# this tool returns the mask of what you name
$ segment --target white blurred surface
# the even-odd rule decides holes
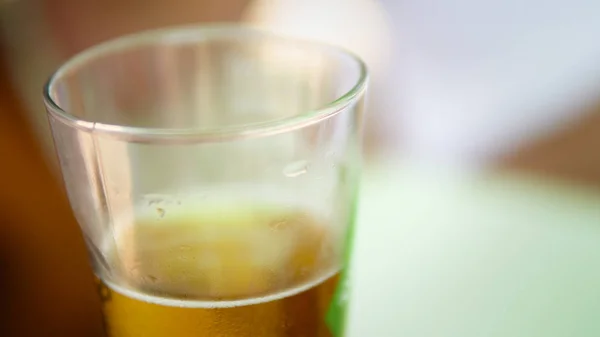
[[[523,177],[479,177],[391,163],[366,171],[362,193],[357,231],[351,302],[350,336],[413,337],[591,337],[600,335],[600,322],[597,318],[600,306],[600,195],[572,187],[548,184]]]
[[[475,165],[486,163],[519,146],[576,120],[583,112],[583,108],[600,98],[600,2],[596,0],[554,1],[534,0],[428,0],[253,0],[245,17],[247,21],[272,30],[341,45],[353,50],[366,59],[374,75],[372,79],[370,123],[386,140],[387,146],[414,159],[429,162]]]
[[[386,94],[394,99],[390,103],[390,113],[395,115],[399,132],[393,134],[390,143],[397,148],[401,147],[413,158],[441,162],[460,162],[476,164],[487,161],[562,125],[576,120],[582,108],[600,99],[600,2],[595,0],[555,1],[533,0],[433,0],[425,1],[403,0],[380,0],[392,19],[397,54],[392,67]]]
[[[394,110],[386,107],[389,99],[386,85],[392,63],[397,61],[393,58],[394,39],[390,15],[378,0],[251,0],[242,18],[244,23],[281,34],[299,38],[315,40],[339,46],[353,52],[362,58],[368,66],[370,81],[370,87],[367,100],[370,117],[367,122],[370,136],[375,134],[380,138],[390,137],[398,128]]]
[[[371,72],[378,73],[384,71],[389,66],[392,40],[389,19],[386,13],[377,0],[255,0],[250,2],[243,16],[243,21],[257,27],[296,37],[315,40],[338,45],[353,51],[358,54],[369,64]]]

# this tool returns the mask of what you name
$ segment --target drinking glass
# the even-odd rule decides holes
[[[345,267],[351,253],[352,232],[361,160],[361,132],[367,72],[362,61],[350,53],[328,45],[292,39],[233,25],[215,25],[154,30],[112,40],[75,55],[52,75],[44,89],[44,99],[68,197],[87,246],[101,295],[107,334],[114,337],[212,336],[225,337],[327,337],[344,335],[349,270]]]

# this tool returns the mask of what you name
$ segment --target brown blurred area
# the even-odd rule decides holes
[[[556,132],[524,146],[504,158],[499,164],[500,169],[515,170],[532,173],[539,175],[600,189],[600,101],[589,107],[584,117]]]
[[[94,292],[92,276],[87,260],[84,246],[66,199],[55,176],[51,172],[23,115],[22,104],[17,100],[4,66],[0,74],[0,153],[4,163],[0,167],[0,173],[3,178],[0,190],[0,290],[4,292],[0,318],[0,335],[8,336],[100,336],[99,303]]]
[[[50,23],[49,27],[54,30],[53,35],[59,37],[58,44],[64,53],[71,54],[110,38],[142,30],[174,25],[228,21],[238,20],[247,1],[243,0],[175,0],[171,1],[155,0],[51,0],[42,1],[43,8]]]
[[[71,212],[60,182],[49,162],[44,143],[49,138],[39,137],[33,124],[44,123],[39,111],[32,112],[16,88],[13,63],[3,57],[0,61],[0,154],[3,159],[0,172],[3,178],[0,185],[0,290],[4,293],[0,309],[0,336],[7,337],[49,336],[54,337],[87,336],[94,337],[103,335],[99,305],[83,241]],[[3,8],[2,24],[5,34],[9,34],[1,48],[1,55],[14,55],[15,43],[28,42],[19,40],[22,35],[38,41],[44,41],[55,46],[53,52],[63,59],[89,46],[115,36],[167,25],[201,22],[237,20],[246,1],[196,0],[158,1],[150,0],[115,1],[111,0],[32,0],[28,2],[0,3]],[[46,36],[26,36],[32,31],[19,25],[43,25]],[[39,52],[51,55],[51,51],[40,45]],[[32,22],[15,22],[30,17]],[[19,53],[19,57],[37,57]],[[29,50],[35,52],[36,45]]]
[[[102,336],[99,306],[83,243],[60,184],[47,161],[39,138],[35,138],[31,120],[11,78],[11,64],[2,58],[0,66],[0,153],[4,163],[0,167],[0,174],[3,178],[0,185],[0,291],[4,292],[0,315],[0,336],[55,336]],[[245,0],[189,0],[167,1],[141,0],[120,1],[116,0],[47,0],[39,3],[40,12],[62,58],[109,38],[143,29],[183,23],[236,20],[241,14]],[[499,163],[499,168],[530,171],[600,187],[600,102],[597,107],[592,107],[586,118],[548,137],[516,151]],[[12,46],[2,46],[4,52]]]

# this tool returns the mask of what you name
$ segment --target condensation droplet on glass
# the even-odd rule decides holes
[[[298,160],[300,161],[293,162],[287,165],[283,170],[283,174],[287,177],[293,178],[304,174],[308,172],[309,167],[309,163],[305,160]]]
[[[133,267],[128,269],[128,273],[130,277],[134,277],[139,274],[139,268],[137,267]]]
[[[151,199],[148,201],[148,205],[151,206],[155,204],[157,204],[161,202],[163,200],[159,199]]]
[[[269,223],[269,227],[273,230],[279,230],[284,229],[287,224],[287,221],[285,220],[277,220]]]

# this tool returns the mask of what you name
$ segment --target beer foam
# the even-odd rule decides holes
[[[310,281],[303,284],[297,287],[278,292],[270,295],[254,298],[236,300],[212,301],[187,300],[166,298],[142,293],[133,289],[129,289],[108,281],[103,280],[104,284],[112,290],[119,293],[124,296],[141,301],[153,304],[172,307],[203,309],[212,309],[241,307],[276,301],[282,299],[296,295],[317,286],[331,278],[341,270],[339,268],[335,268]]]
[[[166,220],[174,220],[214,214],[227,210],[234,210],[243,205],[251,206],[262,205],[275,209],[302,210],[318,219],[318,225],[330,227],[341,226],[329,217],[330,211],[330,204],[314,201],[320,198],[297,198],[298,191],[289,192],[275,186],[246,183],[240,184],[220,185],[216,187],[192,188],[185,192],[170,194],[151,193],[142,195],[138,201],[134,202],[133,206],[111,214],[111,230],[103,234],[99,241],[102,252],[106,254],[112,251],[118,243],[122,242],[122,237],[141,220],[149,222],[162,222]]]

